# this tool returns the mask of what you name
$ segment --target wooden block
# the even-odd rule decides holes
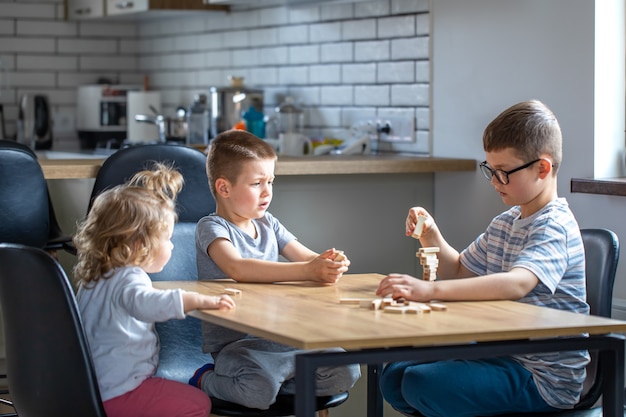
[[[447,306],[445,304],[439,303],[429,303],[429,306],[435,311],[445,311],[447,310]]]
[[[426,218],[426,217],[422,215],[418,216],[418,217],[416,225],[412,234],[412,237],[418,239],[420,238],[423,231],[424,225]]]
[[[421,314],[425,311],[419,307],[411,306],[407,306],[405,312],[407,314]]]
[[[338,262],[342,261],[346,259],[346,257],[343,251],[337,251],[333,260],[337,262]]]
[[[223,291],[225,294],[237,296],[242,294],[242,291],[238,289],[232,288],[225,288]]]
[[[360,304],[362,300],[363,299],[357,298],[340,298],[340,304],[361,305]]]
[[[382,299],[382,306],[383,308],[389,306],[393,305],[394,301],[391,297],[386,297]]]
[[[386,313],[403,314],[404,314],[408,308],[407,306],[387,306],[382,310]]]
[[[380,310],[382,306],[383,300],[384,299],[372,299],[370,303],[370,309],[376,310]]]
[[[425,313],[430,313],[432,309],[429,305],[425,303],[415,302],[410,302],[409,304],[409,308],[419,308]]]
[[[421,254],[425,254],[436,253],[440,251],[440,248],[438,247],[423,247],[419,249],[419,253]]]

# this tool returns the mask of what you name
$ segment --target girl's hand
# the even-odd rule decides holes
[[[212,300],[213,307],[212,308],[223,310],[229,310],[235,308],[235,303],[233,299],[228,295],[226,294],[221,294],[223,295],[209,297],[213,299]]]
[[[424,281],[414,277],[404,274],[390,274],[379,283],[380,284],[375,294],[381,297],[385,297],[390,296],[394,299],[402,298],[411,301],[417,301],[421,302],[433,300],[434,283],[430,281]]]

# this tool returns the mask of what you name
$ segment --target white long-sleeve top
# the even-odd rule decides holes
[[[138,267],[122,267],[114,270],[111,278],[98,280],[95,284],[80,287],[77,294],[77,299],[94,364],[102,399],[105,401],[123,394],[136,388],[145,380],[154,375],[158,364],[159,342],[154,323],[185,317],[181,290],[155,290],[147,273]]]

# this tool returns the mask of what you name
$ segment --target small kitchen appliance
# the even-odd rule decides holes
[[[222,132],[231,129],[238,123],[242,121],[244,112],[249,111],[252,107],[258,112],[263,112],[264,95],[262,90],[248,88],[244,86],[243,77],[230,76],[230,85],[226,87],[211,87],[210,92],[210,103],[211,119],[210,124],[211,138],[213,138]]]
[[[105,143],[111,140],[122,142],[127,136],[128,125],[127,114],[127,97],[129,91],[138,91],[142,88],[137,85],[96,84],[80,86],[77,92],[77,108],[76,127],[81,149],[94,149],[98,143]]]
[[[22,95],[19,105],[17,137],[18,141],[36,150],[44,150],[51,149],[53,137],[52,132],[52,121],[50,105],[47,96],[43,94],[31,93]]]

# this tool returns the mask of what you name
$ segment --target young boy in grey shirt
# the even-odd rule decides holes
[[[198,222],[196,234],[196,248],[199,279],[230,278],[242,282],[314,281],[324,283],[335,283],[348,269],[350,262],[346,257],[340,261],[334,261],[339,251],[330,249],[318,254],[304,246],[274,217],[267,211],[272,198],[276,154],[271,146],[248,132],[233,130],[218,135],[212,142],[207,160],[207,173],[211,189],[216,201],[216,212],[203,218]],[[295,355],[302,351],[284,345],[208,323],[203,323],[203,350],[212,354],[214,362],[199,368],[189,382],[205,391],[208,395],[252,408],[267,409],[275,401],[278,394],[295,394]],[[316,395],[333,395],[350,389],[361,375],[359,365],[338,367],[321,367],[317,370]],[[289,261],[280,263],[279,254]]]

